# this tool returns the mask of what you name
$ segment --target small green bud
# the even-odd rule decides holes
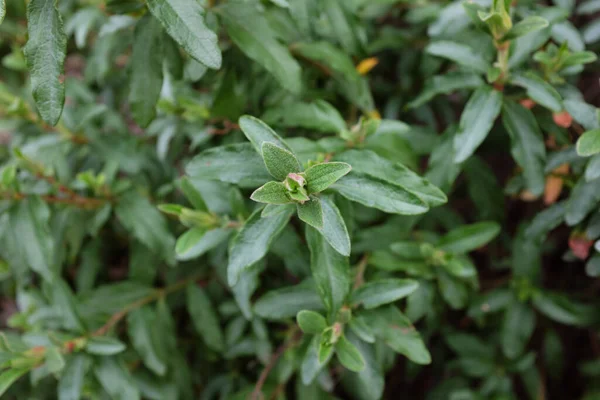
[[[352,311],[349,307],[345,306],[343,307],[342,307],[338,313],[337,318],[338,322],[342,324],[346,324],[349,323],[352,318]]]

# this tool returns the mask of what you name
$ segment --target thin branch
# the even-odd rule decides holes
[[[271,371],[281,356],[290,348],[297,344],[297,343],[301,337],[301,333],[295,325],[292,331],[292,337],[282,344],[271,357],[268,364],[265,367],[261,373],[253,391],[250,397],[250,400],[261,400],[262,389]]]

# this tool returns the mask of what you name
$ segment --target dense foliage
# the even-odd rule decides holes
[[[0,304],[0,397],[8,399],[170,399],[497,399],[600,399],[600,135],[599,102],[600,1],[291,0],[0,0]]]

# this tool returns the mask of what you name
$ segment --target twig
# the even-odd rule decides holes
[[[268,364],[265,367],[261,373],[253,391],[250,396],[250,400],[260,400],[262,392],[261,391],[273,367],[274,367],[278,360],[286,351],[297,343],[301,336],[301,332],[298,330],[297,326],[294,326],[292,332],[291,338],[282,344],[271,357]]]
[[[365,254],[360,260],[357,266],[357,271],[355,279],[353,288],[356,289],[364,283],[364,275],[366,268],[368,264],[369,254]]]

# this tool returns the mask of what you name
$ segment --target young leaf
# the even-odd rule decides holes
[[[544,174],[544,164],[546,156],[543,138],[534,116],[531,111],[514,102],[506,101],[503,106],[502,121],[511,138],[511,153],[519,165],[523,168],[526,182],[529,189],[534,195],[538,195],[543,192],[545,183]]]
[[[351,243],[345,222],[341,215],[331,196],[320,196],[323,215],[323,226],[319,230],[319,231],[327,241],[336,251],[345,256],[349,256],[351,249]]]
[[[365,367],[365,363],[364,359],[361,354],[356,347],[343,336],[341,336],[335,346],[336,355],[342,365],[351,371],[358,372],[362,371]]]
[[[264,203],[278,205],[292,203],[293,201],[290,197],[287,189],[282,182],[277,182],[271,181],[257,189],[252,193],[250,198],[255,201],[260,203]]]
[[[482,222],[469,225],[464,225],[451,231],[447,234],[438,242],[436,247],[444,251],[457,254],[464,254],[481,247],[495,238],[500,233],[500,226],[494,222]]]
[[[287,47],[278,42],[276,33],[271,28],[269,22],[264,16],[253,4],[245,4],[241,3],[233,4],[226,3],[216,10],[223,18],[223,22],[232,41],[250,58],[268,70],[283,87],[293,93],[299,93],[301,89],[301,69],[298,63],[291,55]]]
[[[304,333],[311,334],[320,334],[323,330],[327,328],[327,323],[325,318],[320,314],[316,312],[308,310],[302,310],[296,315],[297,322],[300,328]]]
[[[549,23],[547,20],[542,17],[538,16],[529,16],[516,24],[502,37],[502,41],[512,40],[525,35],[529,33],[537,31],[542,29],[548,27]]]
[[[457,90],[464,89],[475,89],[485,84],[482,78],[477,74],[470,72],[450,72],[444,75],[437,75],[432,77],[425,82],[425,86],[421,92],[416,98],[406,105],[407,109],[417,108],[425,104],[439,94],[449,94]]]
[[[320,311],[324,309],[323,304],[315,288],[314,282],[310,281],[306,281],[295,286],[285,287],[268,292],[255,302],[254,308],[254,312],[259,316],[266,319],[281,320],[279,319],[293,318],[299,312],[306,309],[316,311]]]
[[[585,132],[582,136],[581,135],[577,141],[576,147],[578,155],[583,157],[587,157],[595,154],[600,152],[600,129],[595,129]]]
[[[323,211],[320,199],[316,197],[312,197],[309,201],[305,202],[302,204],[297,204],[298,217],[303,221],[309,225],[317,229],[323,229]]]
[[[295,102],[268,109],[260,118],[271,124],[275,124],[287,127],[298,127],[325,132],[329,132],[338,133],[346,129],[346,123],[338,111],[329,103],[321,99],[319,99],[311,103]]]
[[[192,228],[180,236],[177,240],[175,250],[177,259],[183,261],[190,260],[199,257],[226,240],[231,233],[231,229],[219,228],[206,231],[201,228]]]
[[[120,353],[126,349],[126,345],[119,340],[118,339],[106,336],[99,336],[97,337],[92,337],[87,340],[85,350],[87,353],[97,355],[114,355]]]
[[[432,55],[449,59],[468,68],[473,69],[481,73],[487,73],[490,66],[488,62],[470,47],[466,45],[455,42],[442,40],[433,42],[428,45],[425,50],[428,53]]]
[[[476,90],[470,98],[466,105],[461,117],[459,130],[453,140],[455,152],[454,163],[461,163],[471,156],[487,136],[500,112],[502,104],[502,93],[492,89],[487,85]]]
[[[244,134],[252,144],[258,153],[262,155],[262,147],[264,142],[269,142],[293,154],[292,150],[278,134],[260,119],[247,115],[245,115],[239,118],[239,124],[241,129]]]
[[[313,165],[305,171],[305,175],[307,182],[308,194],[318,193],[326,189],[337,181],[342,177],[349,173],[352,168],[349,164],[338,162],[330,162]]]
[[[242,271],[263,258],[266,254],[271,244],[283,229],[289,220],[293,211],[290,208],[281,213],[275,214],[261,219],[261,209],[257,209],[249,218],[241,229],[231,242],[228,267],[227,266],[229,286],[232,286],[236,284]]]
[[[351,298],[351,303],[354,305],[362,304],[367,309],[375,308],[385,304],[390,303],[405,297],[416,291],[419,285],[417,281],[406,279],[381,279],[365,283],[353,292]]]
[[[343,304],[350,290],[351,279],[348,259],[340,254],[331,247],[319,232],[312,228],[307,226],[306,231],[306,238],[311,255],[311,271],[319,293],[330,315],[335,315]]]
[[[272,176],[277,180],[282,181],[287,177],[289,173],[297,173],[302,171],[302,167],[294,155],[290,152],[270,142],[263,142],[261,148],[262,149],[261,153],[267,169]]]
[[[187,308],[192,320],[194,327],[208,347],[218,352],[222,352],[224,348],[223,334],[221,329],[219,320],[214,307],[205,293],[201,288],[194,284],[190,284],[187,288],[186,297]]]
[[[265,167],[264,163],[259,154],[255,152],[250,144],[244,143],[229,145],[207,149],[192,159],[186,166],[186,172],[192,180],[215,180],[237,184],[241,187],[248,188],[259,186],[272,179]]]
[[[554,87],[532,72],[529,72],[524,74],[514,75],[511,79],[511,83],[525,88],[529,97],[533,100],[554,112],[561,112],[563,109],[562,99],[560,95]]]
[[[67,39],[63,29],[63,22],[56,5],[56,0],[31,0],[27,8],[28,32],[28,40],[23,50],[27,60],[27,64],[30,71],[31,89],[39,112],[43,120],[52,125],[56,125],[62,113],[65,97],[64,74],[64,62],[66,54]]]
[[[429,209],[426,203],[414,194],[398,186],[396,186],[385,181],[368,175],[352,173],[337,182],[331,187],[343,196],[366,206],[376,208],[389,213],[393,213],[409,215],[421,214],[425,212]]]
[[[209,68],[218,69],[221,67],[222,58],[220,50],[218,46],[218,36],[207,27],[204,22],[204,10],[199,2],[190,2],[186,0],[148,0],[147,5],[151,12],[162,24],[170,36],[191,56],[196,60]]]

